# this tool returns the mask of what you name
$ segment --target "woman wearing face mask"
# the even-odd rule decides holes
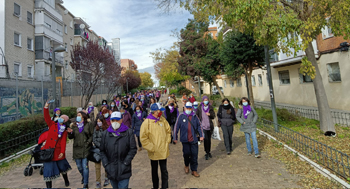
[[[131,127],[131,119],[132,117],[128,111],[124,109],[121,109],[120,112],[122,116],[123,120],[123,124],[129,127],[130,129]]]
[[[88,122],[88,119],[87,114],[82,111],[78,113],[76,118],[76,122],[71,124],[70,128],[67,129],[69,139],[74,139],[73,148],[73,158],[75,161],[79,171],[82,177],[82,184],[84,184],[83,188],[88,188],[89,178],[89,172],[87,156],[89,155],[89,151],[92,145],[93,136],[95,123],[93,122]]]
[[[89,116],[91,121],[95,121],[98,114],[98,109],[95,107],[94,107],[92,102],[89,102],[87,110],[87,112]]]
[[[119,111],[121,108],[121,101],[119,96],[117,96],[115,102],[116,106],[118,109]]]
[[[250,107],[250,102],[248,98],[244,97],[243,97],[239,103],[240,106],[244,106],[242,108],[238,109],[236,116],[238,121],[242,124],[241,125],[240,131],[244,132],[245,134],[246,143],[248,151],[248,155],[252,155],[251,143],[250,142],[250,137],[252,138],[255,156],[256,158],[260,158],[261,157],[259,153],[258,144],[256,134],[256,124],[258,117],[258,115],[255,110],[251,105]]]
[[[62,173],[65,183],[66,188],[70,185],[67,174],[68,171],[72,169],[65,157],[66,145],[67,136],[66,127],[65,123],[70,119],[67,115],[62,115],[57,119],[57,123],[50,119],[49,111],[48,107],[50,106],[46,102],[44,109],[44,115],[45,121],[49,128],[49,130],[43,133],[39,138],[38,144],[42,144],[41,150],[45,149],[54,148],[54,154],[52,160],[49,162],[44,162],[44,167],[43,176],[46,183],[46,188],[52,188],[52,180],[58,178]]]
[[[60,117],[61,116],[61,112],[60,108],[56,108],[55,110],[54,108],[53,114],[54,112],[54,116],[50,119],[53,121],[56,123],[57,123],[57,121]]]
[[[198,103],[196,100],[193,104],[193,111],[196,115],[198,108]]]
[[[102,105],[106,106],[107,108],[108,110],[109,108],[107,100],[102,100]]]
[[[143,122],[147,117],[147,116],[146,112],[142,111],[140,106],[136,106],[134,115],[132,117],[132,129],[134,130],[134,134],[135,134],[138,140],[139,151],[143,150],[142,149],[142,145],[140,141],[140,132],[141,126]]]
[[[132,109],[129,105],[127,100],[124,100],[122,106],[123,104],[123,109],[129,112],[130,116],[130,119],[134,113]]]
[[[198,108],[197,113],[196,113],[200,120],[202,125],[201,125],[204,131],[204,148],[206,153],[205,158],[207,160],[210,158],[212,158],[211,151],[211,138],[212,132],[214,128],[214,125],[212,120],[215,118],[215,113],[212,105],[209,104],[209,99],[207,96],[203,96],[202,101]]]
[[[106,122],[108,126],[111,126],[110,117],[110,116],[112,112],[110,110],[106,109],[105,108],[102,112],[102,115]]]
[[[235,123],[236,117],[236,113],[234,108],[230,103],[230,101],[226,98],[222,100],[222,105],[220,105],[217,115],[218,117],[219,127],[221,127],[223,133],[226,150],[227,154],[230,155],[233,150],[232,147],[232,137],[234,128],[233,125]]]
[[[168,101],[168,103],[165,107],[164,115],[169,124],[171,128],[172,133],[173,132],[174,126],[176,122],[177,118],[179,115],[178,107],[177,106],[174,102],[174,99],[170,98]],[[173,135],[172,138],[171,143],[176,144],[174,143],[173,142]]]
[[[110,104],[110,109],[112,112],[117,111],[119,110],[116,105],[114,101],[113,100]]]
[[[107,130],[103,132],[102,137],[100,148],[101,157],[102,163],[107,173],[113,188],[128,188],[130,179],[132,172],[131,162],[137,152],[136,142],[134,137],[133,132],[129,127],[123,124],[122,116],[120,112],[113,112],[111,116],[111,120],[112,124]]]
[[[95,130],[93,136],[93,144],[96,148],[100,148],[101,141],[103,132],[108,129],[109,126],[105,120],[103,116],[98,116],[100,117],[97,117]],[[96,188],[101,188],[101,162],[97,163],[95,163],[96,183]],[[105,171],[105,178],[104,185],[102,186],[106,186],[109,184],[109,180],[107,176],[107,174]]]
[[[134,103],[133,102],[132,107],[133,111],[135,111],[136,107],[139,106],[139,101],[140,103],[139,99],[136,99]]]

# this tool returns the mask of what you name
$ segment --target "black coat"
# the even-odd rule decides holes
[[[128,129],[127,131],[120,133],[120,136],[115,136],[111,133],[107,131],[107,130],[103,132],[102,137],[100,148],[100,154],[103,166],[108,174],[108,178],[113,180],[118,181],[130,178],[132,174],[131,167],[131,162],[137,152],[137,148],[135,138],[132,129]]]
[[[221,124],[222,115],[222,111],[226,111],[228,110],[224,108],[224,105],[220,105],[219,108],[218,112],[217,114],[219,123]],[[234,107],[233,108],[230,104],[229,106],[230,106],[231,116],[231,118],[235,123],[236,119],[236,113]]]

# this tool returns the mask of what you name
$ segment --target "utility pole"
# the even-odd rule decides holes
[[[41,93],[42,91],[42,96],[41,101],[43,107],[44,105],[44,93],[43,80],[43,76],[41,76],[41,86],[42,90]],[[42,108],[42,113],[44,113],[44,108]]]
[[[268,44],[264,46],[265,54],[265,61],[267,68],[268,79],[270,95],[271,102],[271,106],[273,118],[274,127],[276,132],[278,132],[278,123],[276,109],[274,94],[273,87],[272,79],[271,70],[269,59],[270,57]]]
[[[19,107],[18,100],[18,73],[15,73],[16,77],[16,119],[18,119],[18,111]]]
[[[247,93],[248,97],[247,97],[250,101],[250,95],[248,83],[248,77],[246,72],[245,77],[246,83]]]
[[[56,91],[56,76],[55,69],[56,71],[55,66],[55,56],[56,58],[55,53],[57,52],[61,52],[65,51],[65,48],[61,46],[60,46],[58,47],[53,50],[52,59],[52,79],[53,95],[53,100],[54,100],[56,101],[52,104],[54,104],[54,108],[59,107],[57,106]]]

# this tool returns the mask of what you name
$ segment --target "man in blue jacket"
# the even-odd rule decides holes
[[[188,101],[185,105],[185,112],[179,116],[176,122],[174,130],[174,143],[177,143],[178,137],[178,132],[180,129],[180,142],[182,142],[183,148],[183,154],[185,166],[185,173],[188,174],[189,172],[189,165],[190,165],[193,176],[197,177],[201,176],[197,173],[198,161],[198,139],[203,142],[204,138],[203,131],[201,127],[199,119],[196,115],[192,110],[192,103]]]

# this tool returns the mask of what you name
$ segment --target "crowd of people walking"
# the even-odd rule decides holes
[[[165,103],[160,102],[161,95],[166,95],[166,91],[152,90],[148,91],[142,91],[124,96],[114,96],[112,101],[103,100],[100,107],[95,107],[91,101],[86,108],[78,108],[76,117],[71,119],[58,108],[54,109],[52,118],[49,112],[49,104],[45,103],[44,112],[45,120],[48,126],[48,130],[40,135],[38,144],[46,155],[52,153],[52,158],[45,159],[44,168],[44,179],[47,188],[52,188],[52,181],[62,175],[66,188],[70,185],[67,173],[71,168],[65,156],[67,137],[73,140],[73,158],[81,175],[81,183],[84,189],[89,187],[89,160],[95,163],[96,189],[111,184],[113,188],[128,188],[130,178],[132,174],[132,161],[138,151],[145,149],[150,160],[153,188],[168,188],[167,158],[169,157],[169,145],[181,142],[183,154],[185,175],[190,173],[195,177],[200,177],[198,170],[198,152],[200,143],[204,142],[205,160],[210,160],[212,156],[211,151],[211,140],[217,115],[218,125],[222,129],[226,151],[229,156],[233,150],[233,135],[234,125],[237,121],[242,124],[240,130],[245,133],[248,155],[252,155],[253,151],[251,147],[250,138],[252,138],[255,157],[260,158],[256,134],[257,114],[247,98],[243,97],[239,103],[240,107],[237,111],[233,105],[227,98],[223,99],[216,115],[209,98],[204,95],[199,103],[193,95],[184,94],[181,100],[184,108],[179,112],[179,105],[174,94],[169,95]],[[160,185],[158,173],[158,167],[160,167],[161,181]],[[105,176],[103,181],[102,175],[103,171]]]

